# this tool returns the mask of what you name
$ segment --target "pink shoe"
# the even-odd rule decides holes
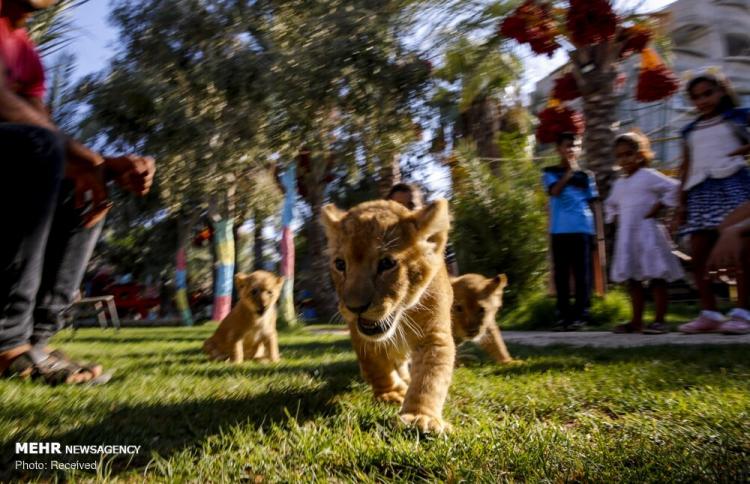
[[[742,309],[733,309],[728,315],[730,319],[721,325],[720,329],[722,333],[733,335],[741,335],[750,333],[750,312]]]
[[[679,326],[678,331],[688,334],[713,333],[721,332],[722,325],[727,320],[719,313],[704,310],[700,313],[698,318],[688,323]]]

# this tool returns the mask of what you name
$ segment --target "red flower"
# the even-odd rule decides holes
[[[664,99],[675,93],[679,88],[679,79],[666,66],[662,65],[654,68],[641,70],[637,84],[636,95],[636,99],[641,102],[652,102]]]
[[[652,32],[645,27],[640,25],[624,28],[621,35],[625,40],[621,53],[621,57],[627,57],[635,53],[639,53],[643,51],[651,40],[652,38]]]
[[[538,114],[540,123],[536,131],[536,137],[540,143],[553,143],[561,133],[569,132],[574,133],[579,135],[583,133],[585,125],[583,118],[581,114],[568,107],[561,106],[547,108]]]
[[[618,20],[608,0],[570,0],[570,6],[567,13],[567,20],[566,24],[572,41],[577,45],[589,45],[604,42],[612,39],[615,34]]]
[[[566,74],[556,79],[552,93],[553,98],[565,101],[573,100],[581,96],[581,93],[578,87],[575,77],[572,73],[566,73]]]

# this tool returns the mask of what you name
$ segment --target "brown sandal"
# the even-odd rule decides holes
[[[4,372],[3,377],[9,377],[16,376],[23,379],[41,379],[47,384],[53,386],[61,384],[77,384],[81,383],[92,384],[106,383],[112,375],[102,373],[101,365],[81,365],[69,359],[61,351],[57,350],[47,353],[38,349],[31,349],[15,358]],[[84,373],[89,373],[92,377],[84,380],[77,379]]]

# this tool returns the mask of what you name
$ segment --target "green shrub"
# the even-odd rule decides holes
[[[548,329],[556,322],[555,307],[555,297],[542,293],[537,293],[523,298],[516,307],[500,316],[501,326],[505,329],[531,330],[542,329]],[[631,312],[629,298],[624,292],[617,290],[609,291],[604,297],[596,297],[592,299],[591,313],[592,325],[606,328],[629,319]]]
[[[490,277],[502,272],[508,275],[509,283],[505,295],[505,306],[512,307],[522,300],[523,295],[538,291],[547,273],[547,246],[545,200],[540,188],[540,172],[523,153],[523,140],[517,139],[517,144],[521,148],[518,159],[501,163],[499,176],[492,173],[487,164],[475,158],[469,148],[458,149],[457,171],[461,174],[460,182],[454,188],[452,207],[454,218],[452,236],[461,273],[479,273]]]

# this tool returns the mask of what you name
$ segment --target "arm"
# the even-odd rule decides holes
[[[677,231],[681,225],[685,224],[686,216],[686,207],[687,195],[684,189],[689,171],[690,167],[690,154],[686,139],[683,143],[683,159],[679,169],[679,184],[677,196],[677,203],[671,226],[671,229],[673,233]]]
[[[574,173],[572,169],[568,169],[562,177],[555,184],[550,187],[548,191],[550,195],[555,197],[560,195],[567,184],[571,179]]]
[[[729,214],[719,228],[720,232],[720,236],[712,251],[707,264],[708,270],[712,272],[716,272],[720,269],[729,269],[734,270],[741,269],[744,259],[748,255],[744,254],[747,240],[750,235],[750,201],[739,207]]]

